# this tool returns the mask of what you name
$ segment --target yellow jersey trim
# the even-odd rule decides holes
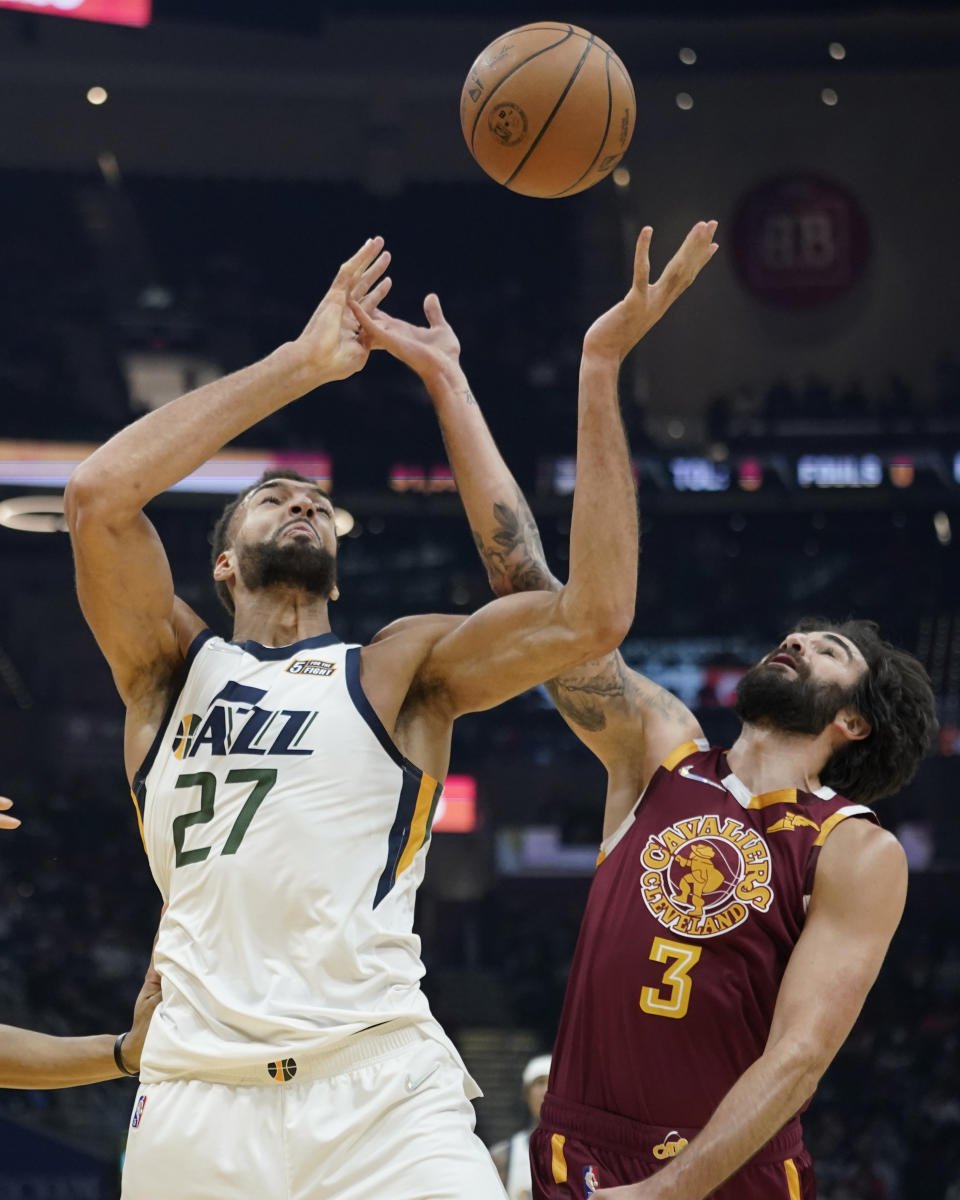
[[[789,788],[752,796],[747,809],[762,809],[777,804],[795,804],[797,800],[797,789]]]
[[[667,771],[671,771],[683,761],[687,757],[701,748],[695,740],[689,740],[678,747],[667,756],[660,765]]]
[[[425,844],[429,830],[429,821],[433,808],[434,799],[438,786],[437,781],[423,773],[419,788],[413,817],[407,841],[398,863],[396,877],[400,876],[412,863],[418,850]]]
[[[147,853],[143,820],[139,804],[135,794],[131,788],[130,795],[135,810],[140,838],[145,853]]]
[[[830,832],[842,821],[853,814],[838,811],[826,819],[822,824],[819,835],[814,842],[814,846],[822,846]]]
[[[798,1169],[795,1163],[792,1159],[786,1159],[783,1164],[787,1182],[788,1194],[789,1200],[802,1200],[802,1194]]]
[[[568,1173],[564,1153],[565,1136],[555,1132],[551,1137],[552,1159],[552,1166],[553,1182],[558,1183],[567,1183]]]

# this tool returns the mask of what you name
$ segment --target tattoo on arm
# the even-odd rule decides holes
[[[557,708],[566,719],[589,732],[597,732],[606,728],[608,717],[617,713],[624,715],[632,712],[640,720],[644,712],[652,712],[671,721],[684,722],[689,718],[689,712],[684,703],[666,689],[628,668],[618,651],[603,659],[590,662],[547,683],[546,687]]]
[[[571,723],[591,732],[603,730],[607,723],[607,709],[610,703],[624,698],[626,691],[626,669],[621,655],[617,652],[601,660],[585,664],[574,671],[548,682],[546,687],[557,708]]]
[[[496,501],[493,506],[493,530],[489,544],[477,530],[472,530],[475,543],[494,590],[499,594],[531,590],[557,590],[560,586],[547,567],[540,537],[534,518],[520,489],[516,488],[515,505]]]
[[[470,388],[466,387],[462,392],[463,399],[468,406],[476,406],[476,400]]]

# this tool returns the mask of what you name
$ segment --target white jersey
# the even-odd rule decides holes
[[[268,1084],[279,1061],[342,1047],[356,1032],[388,1022],[417,1026],[457,1055],[434,1019],[418,984],[424,972],[412,927],[416,889],[422,880],[431,824],[442,786],[401,756],[364,695],[359,675],[360,651],[329,633],[280,648],[228,643],[204,630],[190,648],[182,682],[134,784],[150,866],[168,908],[160,925],[155,964],[163,979],[163,999],[153,1018],[143,1055],[141,1077],[146,1082],[183,1078],[213,1080],[251,1069]]]

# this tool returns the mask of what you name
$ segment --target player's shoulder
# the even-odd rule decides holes
[[[379,645],[389,642],[419,643],[428,647],[444,636],[460,626],[466,619],[464,615],[450,614],[415,614],[396,619],[378,631],[370,641],[369,646]]]
[[[174,596],[173,623],[178,649],[184,661],[188,658],[200,634],[210,632],[206,622],[187,604],[180,597]]]
[[[861,936],[864,931],[881,931],[886,938],[892,935],[901,917],[908,887],[908,863],[902,846],[890,832],[867,820],[853,818],[844,820],[832,831],[822,847],[817,861],[809,912],[810,920],[821,918],[843,924]]]
[[[858,806],[860,813],[856,815],[852,814],[839,821],[824,840],[824,850],[820,860],[822,864],[829,848],[829,855],[845,865],[855,864],[868,866],[883,865],[891,867],[906,863],[906,855],[901,844],[894,834],[877,823],[875,819],[863,819],[872,817],[871,810]]]
[[[361,649],[361,661],[365,669],[370,668],[379,673],[384,671],[393,676],[406,677],[411,681],[419,675],[437,644],[466,620],[464,616],[444,614],[418,614],[397,619],[378,631],[367,645]]]

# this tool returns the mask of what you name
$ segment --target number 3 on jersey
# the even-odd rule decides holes
[[[184,850],[184,838],[189,827],[210,822],[214,815],[217,780],[211,772],[199,772],[179,776],[175,784],[176,788],[200,788],[200,809],[174,817],[172,828],[176,857],[174,866],[179,867],[206,860],[212,847],[205,846]],[[253,818],[266,796],[276,783],[277,773],[276,769],[235,769],[226,774],[225,783],[250,783],[254,785],[236,818],[220,855],[235,855]]]
[[[692,985],[689,973],[701,956],[701,947],[671,941],[657,937],[653,942],[649,957],[652,961],[669,965],[662,977],[662,984],[669,987],[667,994],[663,994],[661,988],[647,987],[642,988],[639,1001],[640,1009],[651,1015],[679,1019],[687,1015]]]

